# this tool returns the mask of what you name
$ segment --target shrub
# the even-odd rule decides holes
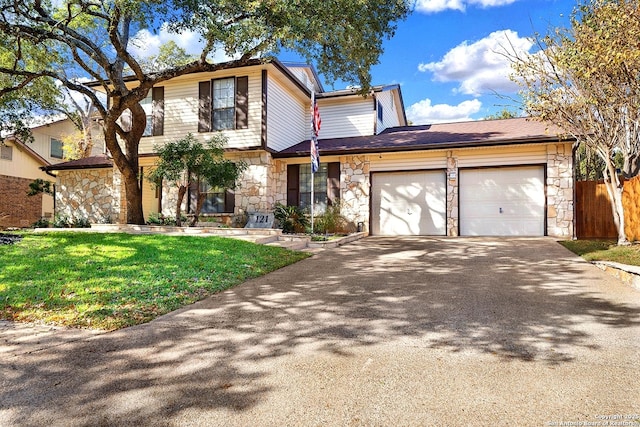
[[[71,225],[75,228],[90,228],[91,226],[88,218],[83,218],[79,217],[74,219]]]
[[[33,222],[32,227],[37,228],[48,228],[50,224],[50,221],[47,219],[42,217],[34,223]]]
[[[274,215],[284,233],[304,233],[306,229],[309,225],[309,221],[304,211],[300,208],[296,206],[286,206],[278,203],[275,208]]]
[[[54,218],[53,225],[54,228],[68,228],[71,224],[69,219],[68,216],[64,215],[56,214]]]
[[[348,222],[345,217],[341,215],[341,210],[340,203],[334,203],[326,208],[324,213],[314,219],[314,232],[323,234],[326,233],[344,233],[348,231]]]

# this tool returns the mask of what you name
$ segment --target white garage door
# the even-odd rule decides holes
[[[503,236],[544,236],[545,209],[544,170],[540,165],[530,167],[514,167],[464,170],[460,170],[459,193],[460,231],[461,235]]]
[[[446,235],[446,194],[445,175],[444,171],[420,171],[418,172],[379,173],[372,174],[372,235]]]

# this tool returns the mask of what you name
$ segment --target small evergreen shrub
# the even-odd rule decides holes
[[[275,208],[274,213],[274,217],[278,222],[284,233],[304,233],[310,224],[306,214],[300,207],[294,206],[286,206],[278,203]]]

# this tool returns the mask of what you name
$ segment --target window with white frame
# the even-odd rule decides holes
[[[214,130],[219,130],[234,129],[235,125],[235,78],[231,77],[232,78],[217,79],[213,80],[212,99],[212,121]]]

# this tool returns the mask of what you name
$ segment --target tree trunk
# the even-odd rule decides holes
[[[126,223],[131,224],[144,225],[145,222],[142,207],[142,191],[139,178],[138,147],[140,139],[146,125],[146,117],[143,109],[137,103],[131,107],[132,114],[131,129],[124,136],[125,141],[126,155],[122,150],[118,141],[116,129],[117,125],[116,122],[120,116],[110,115],[106,116],[104,120],[104,130],[105,144],[112,156],[115,164],[121,173],[125,188],[126,208]]]
[[[182,226],[181,217],[181,206],[183,202],[187,189],[187,187],[183,185],[180,185],[178,190],[178,194],[176,210],[176,226]]]
[[[619,179],[614,165],[612,159],[605,159],[604,178],[604,182],[608,193],[613,215],[614,223],[618,233],[618,245],[629,245],[630,243],[626,237],[625,228],[625,221],[624,208],[622,200],[623,186]]]
[[[191,222],[190,226],[195,226],[198,220],[199,215],[201,211],[204,201],[206,197],[206,193],[201,193],[198,189],[198,193],[196,207],[194,214],[194,216]]]

